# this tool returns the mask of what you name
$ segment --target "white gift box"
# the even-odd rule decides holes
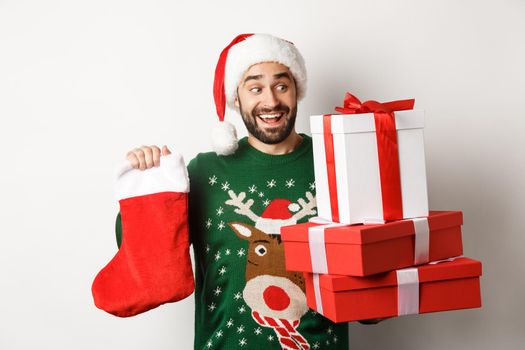
[[[375,128],[374,113],[330,116],[333,141],[339,218],[338,222],[347,224],[366,223],[384,223],[379,162]],[[406,110],[394,112],[396,126],[401,183],[402,219],[428,216],[428,204],[423,132],[424,124],[424,110]],[[324,135],[323,130],[323,114],[310,117],[313,146],[318,217],[328,220],[333,220],[330,199]]]

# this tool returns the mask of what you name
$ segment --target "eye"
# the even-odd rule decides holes
[[[255,88],[251,88],[249,91],[256,94],[261,92],[261,88],[257,87],[253,87]]]
[[[263,245],[259,245],[255,247],[255,253],[260,256],[264,256],[267,252],[267,248]]]
[[[276,85],[276,89],[281,92],[285,92],[287,90],[288,86],[284,84],[281,84],[277,86]]]

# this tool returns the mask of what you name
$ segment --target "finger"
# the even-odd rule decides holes
[[[160,166],[160,156],[161,152],[160,148],[154,145],[151,146],[151,147],[154,166],[156,167]]]
[[[171,154],[171,152],[165,144],[162,149],[162,155],[167,155]]]
[[[146,164],[145,155],[143,150],[139,148],[136,148],[134,151],[135,156],[138,158],[139,162],[139,169],[144,170],[146,169]]]
[[[129,151],[126,157],[127,160],[129,161],[133,168],[137,169],[140,165],[139,159],[138,158],[134,152],[135,151]]]
[[[152,167],[153,167],[154,163],[153,162],[153,153],[150,147],[146,146],[142,146],[141,148],[144,152],[145,157],[146,167],[148,169]]]

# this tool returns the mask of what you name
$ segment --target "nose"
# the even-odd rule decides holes
[[[276,96],[275,92],[271,89],[264,89],[266,90],[263,97],[263,105],[266,107],[272,108],[276,106],[279,102],[279,101]]]
[[[290,298],[287,292],[281,288],[274,285],[271,285],[266,288],[263,293],[263,297],[266,304],[270,309],[277,311],[281,311],[287,308],[290,303]]]

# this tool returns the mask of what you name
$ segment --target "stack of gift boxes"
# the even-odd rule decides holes
[[[318,216],[305,223],[281,228],[287,270],[304,272],[308,306],[335,322],[344,322],[476,307],[481,307],[480,284],[481,262],[461,256],[463,251],[461,234],[462,216],[461,211],[429,211],[428,206],[423,131],[424,111],[413,109],[414,99],[381,103],[370,101],[363,103],[347,92],[343,106],[335,109],[342,114],[311,116]]]

